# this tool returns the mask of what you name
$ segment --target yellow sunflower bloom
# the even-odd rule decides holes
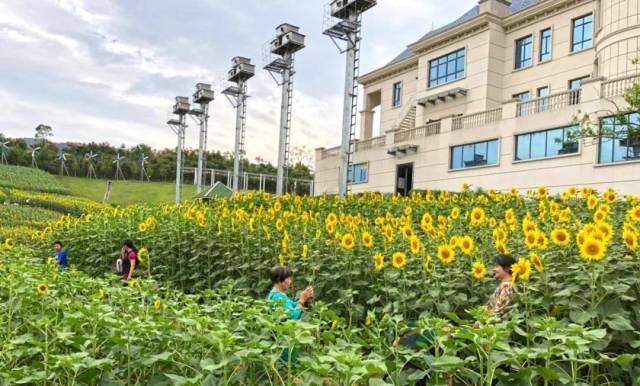
[[[474,242],[472,238],[470,236],[466,235],[460,239],[458,245],[462,252],[466,255],[470,255],[472,252],[474,248]]]
[[[384,256],[380,253],[376,253],[374,256],[374,266],[377,272],[383,269],[385,264],[384,261]]]
[[[37,293],[40,295],[44,295],[48,292],[49,288],[47,284],[45,283],[40,283],[37,287]]]
[[[534,266],[537,271],[541,273],[544,271],[544,267],[542,262],[538,255],[536,253],[532,252],[530,254],[530,259]]]
[[[347,250],[352,250],[355,246],[355,240],[352,234],[348,233],[343,236],[342,235],[341,243],[340,243],[343,248]]]
[[[143,233],[147,231],[148,227],[146,223],[143,222],[138,225],[138,228],[139,232]]]
[[[155,310],[160,310],[161,306],[161,301],[160,299],[156,299],[154,302],[153,307],[154,305]]]
[[[394,268],[399,269],[403,268],[406,265],[407,261],[407,257],[405,253],[401,252],[395,252],[392,256],[392,264]]]
[[[536,247],[537,243],[538,235],[536,231],[530,231],[525,233],[525,237],[524,239],[526,246],[530,249],[532,249]]]
[[[304,243],[302,253],[302,257],[304,258],[308,257],[309,249],[308,245]]]
[[[452,263],[455,259],[455,251],[448,245],[440,245],[438,249],[438,257],[443,264],[448,264]]]
[[[605,222],[601,222],[596,225],[597,230],[603,234],[605,242],[609,242],[612,238],[614,233],[611,225]]]
[[[471,224],[472,226],[476,226],[482,224],[485,218],[485,212],[482,208],[476,207],[472,209],[470,218]]]
[[[538,198],[543,199],[547,197],[548,196],[548,192],[547,188],[543,186],[539,186],[536,190],[536,192],[538,196]]]
[[[636,222],[640,222],[640,206],[635,206],[629,210],[627,214],[631,221]]]
[[[406,240],[410,240],[414,235],[414,231],[412,229],[409,225],[404,225],[406,226],[403,226],[401,231],[404,239]]]
[[[393,227],[389,224],[387,224],[383,229],[383,231],[384,235],[388,242],[394,241],[393,240],[395,236],[394,235]]]
[[[511,267],[513,276],[512,280],[514,283],[518,277],[523,281],[528,281],[532,272],[531,268],[531,264],[529,260],[521,258]]]
[[[584,242],[580,248],[581,254],[584,259],[590,261],[599,261],[603,259],[606,252],[606,248],[605,243],[592,237],[588,237]]]
[[[327,233],[331,234],[335,231],[335,227],[334,223],[328,222],[326,224],[326,229]]]
[[[373,245],[373,239],[370,233],[365,231],[362,235],[362,241],[363,245],[367,248],[371,248]]]
[[[536,245],[538,249],[542,250],[546,250],[548,246],[548,239],[544,233],[542,232],[538,232],[537,235],[537,241]]]
[[[567,246],[570,242],[570,236],[569,232],[565,229],[554,229],[551,234],[551,236],[553,243],[557,245],[562,247]]]
[[[629,231],[624,231],[623,235],[623,239],[625,243],[626,248],[630,251],[635,251],[638,247],[638,237],[636,233]]]
[[[410,241],[410,247],[411,253],[415,256],[419,255],[422,249],[422,244],[417,236],[413,236]]]
[[[504,242],[500,241],[496,241],[494,245],[499,254],[506,255],[508,255],[510,251],[509,250]]]
[[[487,272],[486,266],[481,262],[475,262],[472,266],[472,271],[471,269],[472,276],[476,279],[480,280],[484,278],[486,276]]]

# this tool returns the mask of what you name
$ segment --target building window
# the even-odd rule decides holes
[[[568,84],[568,88],[571,90],[573,90],[580,89],[583,81],[588,79],[591,77],[589,76],[586,76],[582,77],[570,80]]]
[[[604,118],[601,122],[602,128],[606,135],[599,138],[599,163],[602,164],[636,160],[640,160],[640,137],[628,138],[628,131],[630,127],[636,132],[640,125],[640,113],[632,113],[624,116],[624,119],[620,120],[615,117],[610,117]]]
[[[593,15],[589,14],[579,18],[574,19],[572,23],[572,52],[574,52],[590,48],[592,47],[593,33]]]
[[[530,91],[520,92],[522,93],[513,94],[511,98],[518,99],[522,102],[528,101],[530,98]],[[528,113],[528,105],[526,104],[518,104],[517,107],[518,111],[517,112],[519,116],[527,115]]]
[[[487,141],[470,144],[451,147],[451,156],[450,169],[460,169],[478,166],[494,165],[498,163],[498,139],[495,140]]]
[[[533,50],[533,42],[532,35],[530,35],[517,40],[516,39],[515,50],[515,68],[518,69],[526,67],[531,66],[533,62],[532,58]]]
[[[451,82],[464,77],[465,69],[465,50],[464,48],[454,52],[435,59],[429,62],[429,88],[435,87],[447,83]]]
[[[543,111],[547,111],[549,106],[549,99],[550,91],[548,86],[544,86],[537,89],[537,98],[540,98],[537,104],[538,111],[543,112]]]
[[[578,142],[576,138],[578,127],[577,125],[524,134],[516,136],[516,161],[557,156],[560,155],[578,153]]]
[[[543,62],[547,61],[551,59],[552,51],[552,33],[551,28],[547,28],[540,32],[540,49],[539,62]]]
[[[348,183],[364,183],[368,182],[368,163],[362,163],[360,164],[355,164],[349,167],[348,176]]]
[[[392,107],[399,107],[401,104],[402,84],[401,82],[393,83]]]

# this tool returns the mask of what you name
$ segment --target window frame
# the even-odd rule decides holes
[[[523,36],[519,38],[514,41],[514,70],[520,70],[528,68],[533,66],[534,62],[534,36],[531,32],[530,34]],[[528,60],[531,62],[527,65],[523,65],[518,68],[518,60],[520,55],[518,55],[518,42],[522,41],[525,39],[530,39],[530,43],[528,45],[530,48],[530,56]]]
[[[571,22],[571,27],[570,31],[571,35],[570,42],[571,46],[570,47],[570,52],[573,53],[581,52],[582,51],[593,48],[594,38],[595,33],[594,28],[594,19],[593,12],[591,12],[572,19]],[[582,39],[580,43],[581,47],[580,49],[576,49],[576,43],[574,40],[574,33],[576,26],[576,21],[586,18],[586,17],[591,16],[591,35],[590,40],[589,38],[590,43],[589,47],[584,47],[585,40],[584,39],[584,27],[585,23],[582,23],[580,27],[582,27]]]
[[[402,100],[403,82],[399,81],[392,84],[392,108],[397,108],[402,106]],[[399,88],[398,103],[396,104],[395,94],[396,90],[396,86],[399,86]]]
[[[500,160],[501,138],[499,137],[489,139],[470,143],[465,143],[449,146],[449,154],[448,171],[450,172],[489,167],[495,167],[500,166]],[[484,144],[486,149],[485,156],[487,163],[483,165],[464,166],[464,147],[473,146],[474,155],[476,154],[475,147],[480,144]],[[496,155],[495,153],[496,162],[492,164],[488,163],[490,157],[489,152],[489,143],[496,141]],[[460,168],[454,168],[454,152],[456,148],[461,148],[461,159],[462,163]]]
[[[553,27],[548,27],[539,31],[539,48],[538,59],[539,63],[545,63],[551,61],[553,58]],[[548,59],[543,59],[543,45],[545,41],[544,33],[548,31],[549,35],[548,39],[549,41],[548,54]]]
[[[347,180],[349,184],[361,184],[368,183],[369,177],[369,162],[362,162],[358,163],[355,163],[350,166],[347,175]],[[366,165],[366,179],[362,181],[356,181],[355,176],[355,171],[357,166],[363,166],[361,165]],[[353,179],[350,178],[351,174],[351,169],[353,166]]]
[[[567,86],[567,90],[577,90],[582,88],[582,82],[591,78],[591,75],[581,76],[583,77],[574,78],[569,80]],[[580,87],[578,88],[573,88],[571,87],[571,83],[575,81],[580,81]]]
[[[433,89],[462,79],[466,77],[467,63],[467,47],[462,47],[462,48],[452,51],[428,61],[427,72],[427,89]],[[436,78],[433,79],[434,85],[432,82],[432,70],[437,70],[439,66],[444,63],[439,63],[432,69],[432,64],[453,54],[456,54],[456,69],[454,73],[450,74],[445,71],[445,75],[443,77],[438,73]],[[463,61],[462,71],[457,70],[458,53],[462,51],[463,53],[462,57]],[[454,75],[456,77],[452,80],[446,80],[450,75]],[[445,61],[445,68],[447,68],[449,62]],[[444,79],[444,81],[440,81],[440,79]]]
[[[579,125],[566,125],[568,126],[554,127],[546,129],[520,133],[514,135],[514,152],[513,163],[527,162],[574,156],[577,156],[581,154],[581,150],[580,141],[576,141],[577,147],[576,151],[574,152],[562,154],[548,155],[549,147],[548,149],[549,138],[548,133],[562,128],[563,146],[566,144],[567,132],[570,128],[578,129]],[[534,134],[541,134],[542,132],[545,136],[544,141],[544,156],[532,157],[532,139]],[[518,159],[518,147],[520,138],[526,136],[528,137],[529,146],[528,153],[528,158]]]
[[[628,140],[628,136],[621,138],[616,137],[612,138],[607,138],[605,139],[612,142],[611,148],[610,161],[606,162],[602,162],[602,146],[603,138],[601,135],[598,139],[598,144],[596,164],[598,166],[605,166],[628,163],[635,163],[640,162],[640,157],[636,159],[625,159],[617,161],[615,159],[616,146],[614,141]],[[599,122],[599,125],[602,126],[604,121],[608,119],[612,119],[613,130],[616,131],[616,126],[621,125],[620,123],[617,123],[617,116],[613,115],[611,116],[602,117]],[[640,123],[640,112],[633,112],[624,115],[629,116],[628,120],[632,121],[631,116],[637,115],[636,121]],[[634,146],[624,146],[626,149],[626,157],[629,158],[630,149]]]

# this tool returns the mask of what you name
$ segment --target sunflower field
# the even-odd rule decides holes
[[[640,347],[640,264],[638,244],[640,221],[640,201],[636,196],[619,197],[612,189],[599,194],[590,189],[572,189],[552,197],[544,187],[520,196],[515,188],[508,192],[472,192],[464,185],[461,192],[416,192],[405,198],[373,193],[349,196],[344,202],[335,197],[280,197],[251,193],[202,204],[147,206],[107,209],[75,219],[69,216],[52,224],[34,236],[36,246],[43,256],[52,239],[64,239],[73,263],[80,270],[97,277],[112,273],[122,239],[132,238],[141,249],[142,280],[154,279],[173,289],[193,294],[231,288],[234,294],[261,300],[269,290],[268,269],[280,263],[294,269],[294,292],[313,284],[317,300],[334,313],[333,321],[347,331],[358,331],[388,317],[406,322],[405,327],[430,318],[445,318],[459,329],[484,317],[480,310],[497,284],[492,274],[492,257],[499,253],[515,256],[514,280],[519,290],[518,308],[510,313],[510,324],[505,330],[510,366],[521,370],[509,372],[497,366],[490,374],[502,373],[549,384],[638,384],[640,364],[636,353]],[[465,377],[462,368],[478,375],[500,361],[476,353],[473,366],[464,362],[472,358],[445,351],[460,370],[453,373],[465,384],[477,384],[479,378]],[[590,331],[590,338],[572,338],[536,351],[528,351],[540,343],[542,334],[560,339],[550,328],[582,334],[583,329]],[[562,346],[577,351],[559,355],[577,362],[569,365],[545,359]]]

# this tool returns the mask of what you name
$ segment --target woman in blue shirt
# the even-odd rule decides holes
[[[55,241],[53,245],[53,246],[55,253],[55,259],[62,269],[64,269],[68,268],[68,261],[66,252],[61,241]]]
[[[310,286],[305,289],[301,294],[298,301],[293,300],[287,296],[286,292],[292,286],[292,272],[290,268],[282,266],[277,266],[271,269],[271,279],[273,287],[267,297],[268,300],[278,302],[288,314],[287,319],[299,319],[302,314],[303,308],[306,302],[314,296],[314,292],[313,287]]]

